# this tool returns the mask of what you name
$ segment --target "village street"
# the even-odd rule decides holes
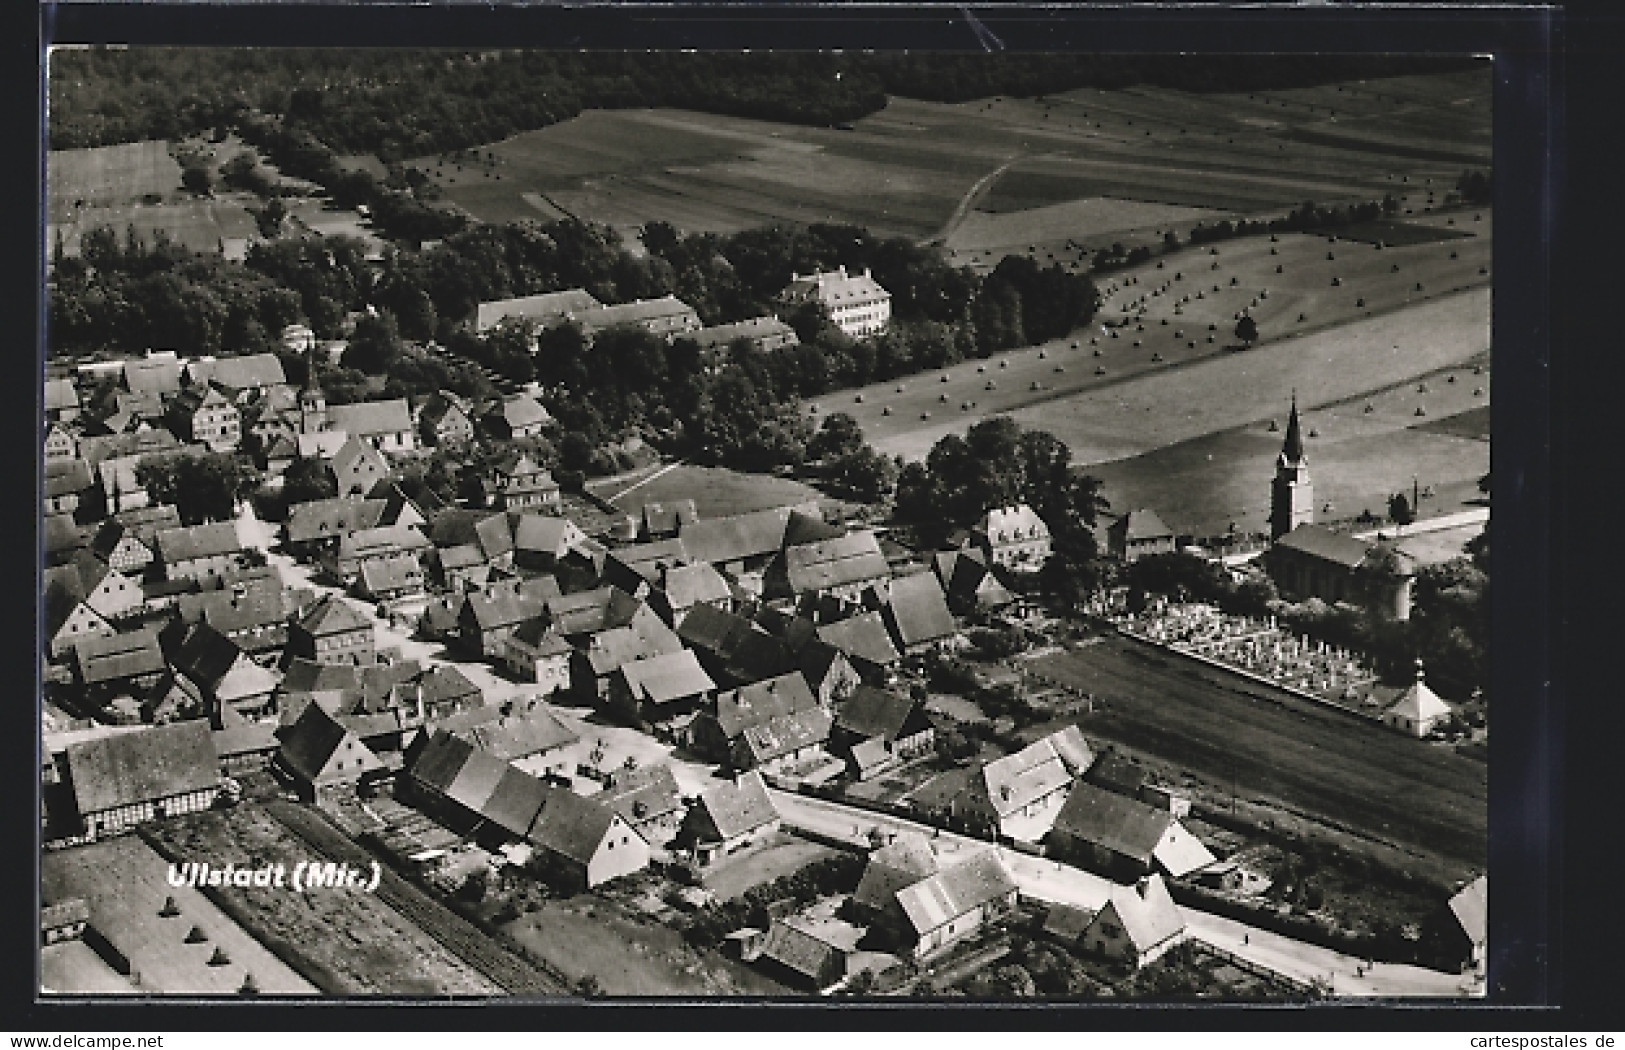
[[[1463,977],[1412,966],[1380,963],[1367,967],[1363,960],[1205,912],[1181,908],[1194,938],[1299,981],[1328,981],[1334,995],[1372,997],[1395,996],[1462,996]],[[867,845],[873,827],[892,833],[911,831],[926,835],[947,852],[994,847],[1026,896],[1048,902],[1061,903],[1096,911],[1105,904],[1112,882],[1076,868],[898,818],[832,802],[774,790],[769,792],[788,825],[859,845]]]

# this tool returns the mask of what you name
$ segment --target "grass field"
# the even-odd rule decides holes
[[[323,974],[322,991],[332,994],[387,995],[501,995],[502,988],[473,969],[376,896],[362,891],[331,890],[297,893],[289,889],[230,889],[221,892],[231,896],[241,917],[258,940],[279,942],[308,962],[311,970]],[[260,807],[240,806],[236,809],[191,815],[154,825],[153,834],[174,854],[221,865],[250,858],[284,862],[290,872],[299,859],[318,859],[322,855]],[[122,879],[134,868],[128,864],[117,869]]]
[[[836,854],[832,848],[780,832],[775,841],[732,860],[724,860],[707,872],[704,879],[704,887],[722,900],[734,899],[753,887],[796,872],[810,863]]]
[[[1124,213],[1154,205],[1250,214],[1300,203],[1374,199],[1391,189],[1451,181],[1464,167],[1489,165],[1488,69],[1478,73],[1406,78],[1296,92],[1195,95],[1164,89],[1086,90],[1040,99],[1001,98],[945,105],[898,98],[847,130],[803,127],[678,111],[594,111],[557,125],[478,148],[476,161],[427,156],[408,162],[433,175],[450,200],[489,222],[531,218],[559,209],[628,230],[658,218],[688,230],[729,232],[778,220],[856,222],[877,233],[921,237],[952,235],[942,228],[983,178],[1009,165],[975,203],[994,216],[1100,197],[1122,200]],[[1107,217],[1114,229],[1129,229],[1133,220]]]
[[[66,256],[77,256],[82,235],[100,226],[110,226],[121,239],[130,226],[150,242],[161,229],[171,240],[196,251],[211,252],[219,250],[223,239],[252,237],[258,232],[253,218],[241,202],[230,198],[214,200],[191,200],[155,205],[136,203],[84,207],[66,221],[48,223],[46,249],[51,250],[60,232]]]
[[[722,517],[808,502],[829,502],[821,493],[798,481],[767,475],[743,473],[721,468],[680,465],[635,488],[630,488],[642,478],[656,474],[659,468],[629,476],[588,483],[594,493],[631,513],[635,513],[646,503],[693,498],[701,518]]]
[[[585,895],[566,900],[551,900],[507,925],[508,932],[521,944],[556,967],[572,981],[591,974],[607,996],[640,997],[743,995],[784,995],[789,990],[748,967],[714,952],[696,952],[675,930],[628,911],[615,902]]]
[[[1204,781],[1320,816],[1381,842],[1390,842],[1465,870],[1483,865],[1487,847],[1486,771],[1483,765],[1436,747],[1222,672],[1171,657],[1128,639],[1110,638],[1098,644],[1036,661],[1035,670],[1106,699],[1105,705],[1076,719],[1086,735],[1112,740],[1164,760]],[[1252,699],[1249,693],[1273,696],[1281,702]]]
[[[124,836],[113,840],[41,854],[42,897],[47,903],[80,896],[89,903],[92,926],[128,958],[139,979],[130,990],[171,994],[235,994],[250,972],[264,994],[315,994],[318,989],[274,955],[196,889],[171,886],[167,880],[168,862],[138,837]],[[109,975],[123,981],[104,966],[101,972],[79,952],[71,952],[43,975],[56,991],[99,991]],[[199,853],[196,859],[244,862],[249,852]],[[158,916],[167,896],[174,898],[182,914],[171,918]],[[208,941],[187,945],[183,940],[194,925],[206,932]],[[231,959],[228,965],[210,966],[207,962],[217,945]],[[247,890],[235,892],[268,896],[292,891]],[[222,817],[217,812],[183,820]],[[64,983],[83,979],[89,987]]]
[[[67,221],[78,208],[136,201],[151,193],[166,197],[181,190],[181,170],[164,141],[145,141],[114,146],[50,151],[47,165],[47,199],[52,223]]]

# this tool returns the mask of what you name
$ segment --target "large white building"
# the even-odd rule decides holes
[[[833,322],[849,337],[860,338],[878,333],[886,327],[891,315],[891,294],[872,278],[867,266],[861,275],[850,275],[843,265],[834,272],[820,272],[808,275],[793,274],[792,280],[780,297],[788,303],[815,301],[821,303]]]

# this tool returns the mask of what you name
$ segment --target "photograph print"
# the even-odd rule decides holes
[[[1297,1003],[1348,998],[1475,1002],[1486,994],[1492,187],[1492,62],[1454,57],[167,48],[56,48],[48,54],[41,514],[39,994],[43,997],[906,1000]]]

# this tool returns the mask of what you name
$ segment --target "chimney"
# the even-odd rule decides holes
[[[1135,884],[1135,890],[1139,897],[1143,900],[1147,898],[1149,889],[1150,881],[1149,877],[1142,876]]]
[[[847,273],[844,264],[843,264],[838,267],[838,271],[839,275],[843,278],[847,277]]]
[[[870,267],[866,266],[864,270],[863,276],[866,278],[871,278],[871,272]]]

